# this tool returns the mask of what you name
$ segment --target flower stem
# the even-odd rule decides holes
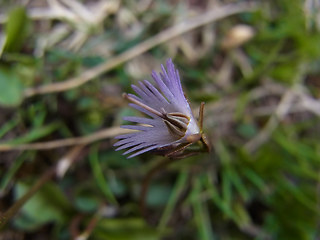
[[[156,174],[163,169],[168,165],[175,159],[171,158],[166,158],[160,162],[150,170],[149,170],[147,174],[143,180],[140,198],[140,210],[143,217],[144,215],[145,219],[147,214],[146,209],[146,199],[148,190],[151,180],[155,175]]]

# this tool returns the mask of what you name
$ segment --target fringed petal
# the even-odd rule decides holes
[[[128,116],[130,117],[124,117],[124,120],[140,124],[143,125],[123,125],[122,128],[137,130],[137,132],[121,135],[115,138],[120,140],[114,145],[119,150],[128,149],[124,154],[134,153],[128,157],[130,158],[155,149],[170,145],[174,146],[176,144],[183,143],[186,139],[187,135],[199,133],[199,129],[193,116],[188,102],[185,97],[182,89],[178,70],[176,70],[171,59],[166,61],[166,68],[161,64],[162,72],[158,75],[154,70],[151,75],[157,86],[156,87],[146,80],[142,81],[139,81],[139,86],[132,85],[132,88],[138,96],[131,94],[127,94],[128,99],[132,102],[128,105],[149,116],[151,118]],[[181,113],[190,119],[184,137],[178,136],[168,130],[168,113]],[[175,124],[174,119],[173,119],[171,124]],[[167,126],[165,123],[167,120]]]

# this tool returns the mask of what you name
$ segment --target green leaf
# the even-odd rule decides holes
[[[128,240],[126,239],[135,240],[157,240],[162,239],[161,234],[154,229],[148,226],[143,219],[137,218],[128,218],[124,219],[103,219],[99,221],[99,222],[93,231],[92,235],[92,239],[101,240],[107,239],[110,240]]]
[[[105,59],[100,56],[87,56],[82,59],[82,64],[86,67],[94,67],[98,65],[103,63]]]
[[[235,215],[236,215],[235,220],[237,224],[240,228],[247,226],[250,226],[251,222],[251,220],[249,215],[247,211],[242,203],[235,203],[233,208]]]
[[[22,100],[23,96],[22,93],[23,87],[21,82],[17,75],[14,71],[1,67],[0,70],[0,105],[2,105],[6,107],[13,107],[19,105]]]
[[[248,139],[254,137],[257,133],[257,129],[255,125],[254,124],[246,123],[242,123],[244,124],[240,124],[237,128],[238,129],[236,129],[239,134],[243,137],[248,138]]]
[[[22,136],[9,141],[5,142],[5,144],[21,144],[30,142],[46,136],[57,130],[60,126],[60,123],[56,123],[58,122],[50,124],[46,126],[44,126],[38,127],[31,130],[29,132]]]
[[[57,186],[52,183],[47,183],[23,206],[20,212],[21,214],[16,218],[14,222],[17,227],[27,230],[32,230],[37,228],[46,223],[52,222],[56,222],[63,223],[68,219],[68,215],[72,213],[72,208],[68,201]],[[23,182],[18,182],[15,187],[15,198],[20,199],[33,185]]]
[[[1,138],[6,134],[19,123],[19,119],[15,118],[11,120],[10,120],[6,123],[0,128],[0,138]]]
[[[210,198],[219,209],[229,218],[234,219],[235,217],[234,213],[231,208],[231,205],[225,201],[224,200],[219,194],[217,190],[212,181],[212,175],[211,177],[208,173],[205,185],[210,196]]]
[[[251,182],[262,192],[264,192],[265,187],[266,189],[266,184],[265,184],[263,179],[257,173],[251,169],[247,168],[243,168],[242,170],[245,177]]]
[[[84,194],[77,196],[77,198],[75,200],[75,206],[80,210],[84,212],[92,212],[96,211],[99,206],[100,202],[97,196],[91,195],[85,195]]]
[[[24,152],[19,156],[13,162],[11,166],[4,174],[0,174],[0,176],[3,176],[3,178],[1,178],[0,189],[0,195],[4,192],[7,187],[12,180],[15,174],[20,168],[24,162],[26,160],[29,158],[33,158],[34,154],[34,152],[30,152],[30,151],[28,152]]]
[[[93,148],[92,146],[89,156],[89,160],[90,164],[93,174],[98,186],[104,195],[108,200],[109,201],[114,204],[118,204],[117,203],[116,199],[112,192],[110,187],[103,174],[102,169],[99,162],[98,148],[96,144]]]
[[[198,229],[199,237],[198,239],[206,240],[215,239],[211,225],[211,221],[208,212],[207,204],[201,199],[201,186],[200,179],[196,177],[194,184],[194,189],[192,193],[191,192],[191,197],[194,213],[194,219],[196,223]]]
[[[170,197],[171,191],[171,187],[165,184],[153,183],[150,187],[147,194],[147,198],[146,201],[148,206],[156,207],[157,206],[163,206],[168,200],[169,195]]]
[[[241,94],[238,101],[237,100],[236,110],[234,114],[235,119],[239,120],[242,119],[245,114],[245,110],[246,110],[248,103],[249,105],[250,98],[249,94],[246,92],[242,94]]]
[[[233,184],[234,188],[238,191],[241,196],[245,201],[249,199],[249,193],[247,188],[240,175],[238,174],[240,173],[233,168],[228,171],[230,171],[229,176],[230,174],[230,180]]]
[[[4,48],[4,50],[10,52],[19,51],[27,35],[27,31],[28,25],[29,23],[27,14],[25,8],[21,7],[17,7],[12,10],[9,14],[8,20],[5,28],[6,34],[6,40]]]
[[[182,192],[186,185],[186,183],[188,179],[188,173],[184,171],[182,171],[179,175],[178,179],[177,179],[175,184],[170,195],[168,202],[160,220],[158,225],[159,229],[164,229],[170,218],[171,215],[172,217],[174,210],[174,208]]]

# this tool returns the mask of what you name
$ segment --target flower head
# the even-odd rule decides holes
[[[136,123],[139,125],[123,125],[122,128],[137,130],[137,131],[115,137],[120,140],[114,146],[119,147],[115,150],[129,149],[124,154],[134,153],[128,158],[153,150],[163,149],[167,147],[176,147],[190,143],[190,139],[200,140],[201,136],[201,131],[193,115],[188,102],[184,95],[181,85],[179,74],[170,58],[166,63],[166,68],[162,65],[162,72],[158,74],[153,70],[152,75],[157,87],[153,86],[149,81],[145,80],[139,82],[139,86],[133,85],[131,86],[138,96],[131,94],[124,94],[124,97],[130,101],[130,106],[150,117],[133,117],[135,116],[124,117],[124,120]]]

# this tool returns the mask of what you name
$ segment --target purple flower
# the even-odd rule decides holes
[[[133,85],[131,86],[138,96],[131,94],[123,94],[130,102],[130,106],[150,117],[133,117],[135,116],[124,117],[124,120],[136,123],[139,125],[123,125],[122,128],[138,130],[132,133],[122,135],[115,137],[120,140],[114,146],[119,147],[115,150],[129,149],[124,154],[134,153],[128,157],[130,158],[152,150],[158,151],[162,149],[176,149],[180,146],[185,146],[190,145],[190,142],[200,140],[202,136],[201,131],[193,115],[188,102],[184,95],[181,85],[179,74],[175,68],[171,59],[168,59],[166,65],[167,69],[162,65],[162,73],[158,74],[153,70],[152,75],[157,87],[153,86],[149,81],[145,80],[139,82],[139,86]]]

